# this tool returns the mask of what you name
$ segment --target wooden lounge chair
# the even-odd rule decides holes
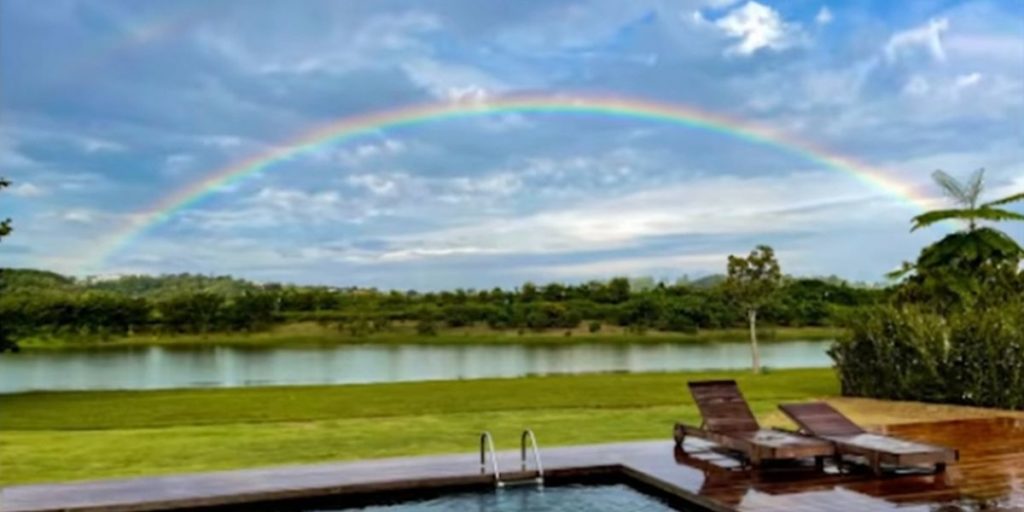
[[[827,403],[821,402],[795,404],[783,404],[778,407],[800,427],[800,432],[827,440],[835,444],[839,462],[845,454],[864,456],[874,474],[881,475],[881,464],[889,464],[900,467],[923,465],[933,465],[937,473],[944,471],[947,464],[957,461],[959,457],[957,450],[935,445],[916,442],[879,434],[869,433]]]
[[[703,419],[702,424],[698,427],[677,423],[674,430],[674,436],[677,446],[681,446],[687,436],[709,440],[723,448],[741,454],[744,461],[756,467],[769,460],[788,460],[813,457],[819,466],[823,463],[823,457],[834,455],[835,449],[831,443],[803,435],[778,430],[761,428],[734,380],[688,382],[688,386]]]

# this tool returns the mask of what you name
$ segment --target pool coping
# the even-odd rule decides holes
[[[489,465],[486,473],[481,473],[478,454],[452,455],[379,459],[341,463],[294,466],[59,484],[40,484],[0,488],[0,512],[143,512],[191,509],[208,510],[232,510],[235,506],[249,509],[258,504],[279,503],[321,498],[364,497],[398,492],[407,493],[495,488],[494,478]],[[553,483],[585,483],[589,480],[610,478],[678,505],[684,503],[690,509],[718,512],[733,510],[675,484],[666,475],[664,465],[644,463],[655,453],[672,454],[673,443],[669,441],[641,441],[641,442],[547,448],[542,451],[546,481]],[[498,460],[506,475],[513,475],[520,466],[518,450],[498,453]]]

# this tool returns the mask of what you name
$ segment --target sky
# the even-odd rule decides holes
[[[622,275],[672,279],[724,272],[728,254],[744,254],[760,243],[774,246],[785,272],[873,282],[955,226],[946,225],[911,233],[909,219],[923,207],[948,205],[929,178],[936,168],[961,176],[985,167],[990,197],[1024,190],[1024,4],[1017,0],[947,1],[657,0],[553,2],[260,0],[3,0],[0,4],[0,173],[15,184],[0,194],[0,217],[13,217],[16,232],[0,244],[0,266],[41,268],[79,276],[186,272],[235,275],[257,280],[406,289],[511,286],[530,280],[576,282]],[[624,97],[700,109],[764,127],[873,166],[923,200],[918,202],[785,150],[720,133],[643,120],[594,115],[506,112],[378,130],[353,139],[311,148],[216,190],[148,225],[145,211],[220,170],[277,147],[318,126],[354,116],[419,104],[482,104],[513,95]],[[1021,225],[1005,227],[1018,240],[1024,239]]]

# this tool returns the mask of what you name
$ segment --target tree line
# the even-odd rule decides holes
[[[484,325],[494,329],[574,329],[587,322],[591,330],[599,330],[603,324],[614,324],[636,332],[655,330],[682,332],[745,326],[746,312],[736,308],[724,279],[707,279],[697,283],[653,283],[648,280],[632,281],[624,277],[578,284],[550,283],[542,285],[527,283],[514,289],[465,290],[422,292],[255,283],[235,278],[192,275],[130,276],[104,280],[78,280],[50,272],[9,268],[4,272],[6,288],[0,299],[0,322],[18,337],[41,336],[76,337],[129,335],[147,332],[199,334],[218,332],[253,332],[290,320],[332,323],[357,335],[383,329],[395,322],[416,322],[422,335],[432,334],[439,328]],[[773,298],[760,308],[762,321],[779,326],[823,326],[833,324],[837,314],[844,309],[877,302],[886,296],[887,290],[855,286],[835,279],[787,278]]]

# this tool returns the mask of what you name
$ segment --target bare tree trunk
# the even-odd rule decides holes
[[[760,355],[758,345],[756,329],[757,310],[753,309],[748,309],[748,317],[750,334],[752,361],[752,369],[755,374],[761,373]]]

